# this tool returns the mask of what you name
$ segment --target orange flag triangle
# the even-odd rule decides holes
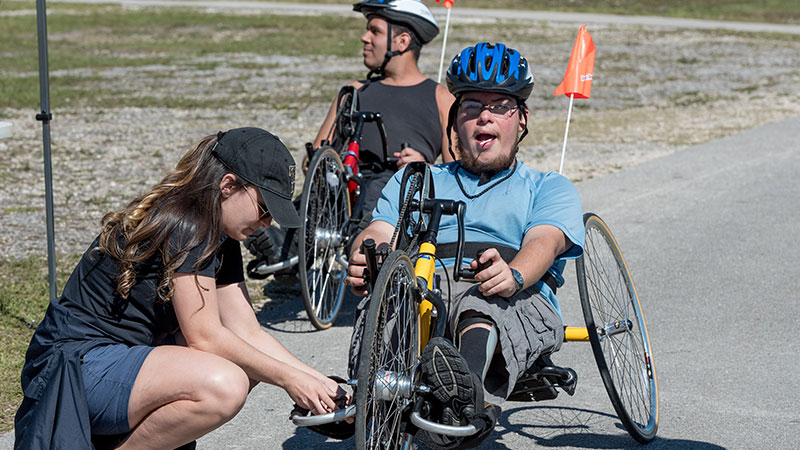
[[[554,91],[553,95],[567,95],[574,94],[574,98],[590,98],[591,84],[593,76],[593,69],[595,57],[595,46],[591,36],[586,29],[586,24],[580,27],[572,52],[564,78],[560,85]]]

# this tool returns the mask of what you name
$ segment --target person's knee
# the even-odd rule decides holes
[[[202,388],[201,397],[206,403],[206,412],[218,415],[221,421],[227,421],[234,417],[244,405],[251,386],[250,379],[241,368],[230,362],[226,364],[221,364],[207,374]]]
[[[475,328],[481,328],[489,330],[496,327],[492,319],[485,315],[476,311],[469,310],[464,312],[460,315],[456,332],[456,335],[459,336],[468,331]]]

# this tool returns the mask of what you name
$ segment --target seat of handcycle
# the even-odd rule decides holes
[[[558,387],[570,395],[574,394],[577,382],[577,374],[575,370],[566,367],[554,366],[549,354],[544,354],[537,359],[533,366],[526,371],[517,381],[514,389],[507,399],[511,401],[539,401],[555,399],[558,395]]]

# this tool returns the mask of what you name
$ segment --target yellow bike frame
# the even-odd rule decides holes
[[[415,275],[419,281],[424,280],[428,290],[433,289],[433,283],[435,268],[435,259],[436,245],[426,242],[420,244],[419,255],[415,263]],[[427,300],[423,300],[420,305],[419,316],[419,349],[423,349],[430,338],[431,321],[432,319],[431,315],[433,307],[432,303]],[[589,341],[588,331],[586,327],[567,327],[563,328],[565,332],[564,341],[568,342]],[[447,320],[447,317],[441,317],[440,320]]]

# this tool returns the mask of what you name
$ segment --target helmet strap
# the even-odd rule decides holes
[[[452,129],[454,125],[456,115],[461,101],[460,95],[452,104],[448,113],[448,121],[446,130],[448,142],[448,150],[453,160],[457,160],[456,156],[452,148]]]
[[[386,19],[387,27],[387,50],[385,54],[383,62],[379,68],[370,70],[367,75],[367,79],[371,81],[381,80],[385,78],[385,69],[392,57],[405,53],[413,48],[413,41],[414,37],[412,35],[412,43],[404,51],[391,51],[393,38],[392,33],[391,22]]]

